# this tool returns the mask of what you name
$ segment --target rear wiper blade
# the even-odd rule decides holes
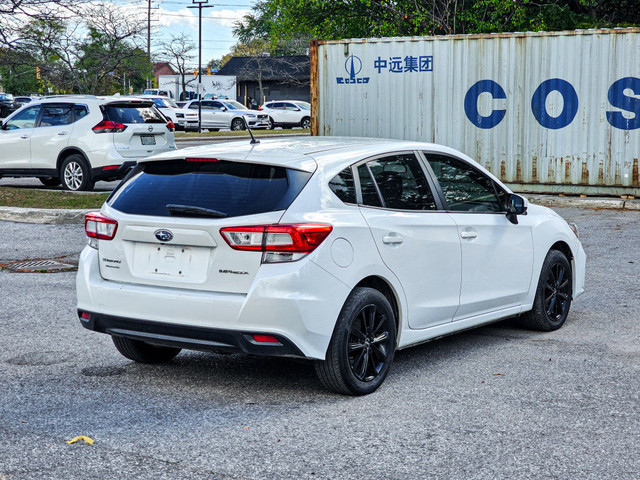
[[[197,217],[203,217],[226,218],[228,214],[216,210],[207,208],[194,206],[173,204],[167,204],[166,207],[169,212],[173,215],[180,214],[184,216]]]

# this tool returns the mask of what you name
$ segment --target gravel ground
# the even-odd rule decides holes
[[[391,374],[379,392],[363,398],[340,397],[321,390],[310,364],[279,359],[262,359],[245,356],[184,352],[164,366],[137,365],[118,355],[108,336],[82,329],[75,313],[74,273],[22,274],[0,271],[0,479],[134,478],[139,479],[493,479],[640,479],[640,282],[640,212],[557,209],[566,218],[578,224],[588,257],[587,292],[575,302],[564,329],[544,334],[522,330],[510,320],[398,352]],[[76,255],[85,243],[82,225],[37,225],[0,222],[0,261]],[[79,434],[95,439],[94,445],[64,443]]]

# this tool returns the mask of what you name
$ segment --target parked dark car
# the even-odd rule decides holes
[[[14,97],[14,101],[16,104],[16,108],[20,108],[26,104],[32,102],[33,98],[29,96],[17,96],[19,97]]]
[[[0,118],[3,118],[9,115],[18,108],[14,100],[13,95],[4,93],[0,93]]]

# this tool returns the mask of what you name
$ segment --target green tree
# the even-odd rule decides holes
[[[234,32],[245,43],[254,38],[264,39],[272,45],[283,44],[297,38],[313,37],[327,40],[345,38],[476,33],[519,31],[555,30],[640,25],[640,11],[637,0],[549,0],[542,2],[526,0],[276,0],[258,0],[253,8],[253,13],[244,17],[236,26]]]

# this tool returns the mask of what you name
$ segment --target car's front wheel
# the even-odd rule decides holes
[[[274,130],[273,129],[275,128],[275,124],[273,119],[270,116],[268,119],[268,129]]]
[[[118,336],[112,336],[113,342],[119,352],[128,359],[141,363],[145,363],[150,364],[167,362],[174,358],[182,350],[178,348],[152,345],[142,341]]]
[[[231,126],[231,130],[234,131],[244,130],[245,128],[244,122],[241,118],[236,118],[232,120]]]
[[[60,176],[63,187],[68,190],[75,191],[84,191],[93,189],[94,183],[91,178],[89,166],[82,156],[78,154],[72,154],[63,161],[60,171]]]
[[[534,330],[551,331],[561,328],[565,322],[568,315],[572,299],[572,277],[571,266],[566,256],[558,250],[550,250],[544,261],[539,280],[532,310],[521,315],[521,323],[526,327]]]
[[[393,310],[387,298],[379,291],[371,288],[357,287],[350,295],[344,305],[337,322],[324,361],[315,361],[315,369],[321,383],[328,389],[338,393],[350,395],[364,395],[374,392],[385,380],[394,357],[396,341],[396,325]]]

